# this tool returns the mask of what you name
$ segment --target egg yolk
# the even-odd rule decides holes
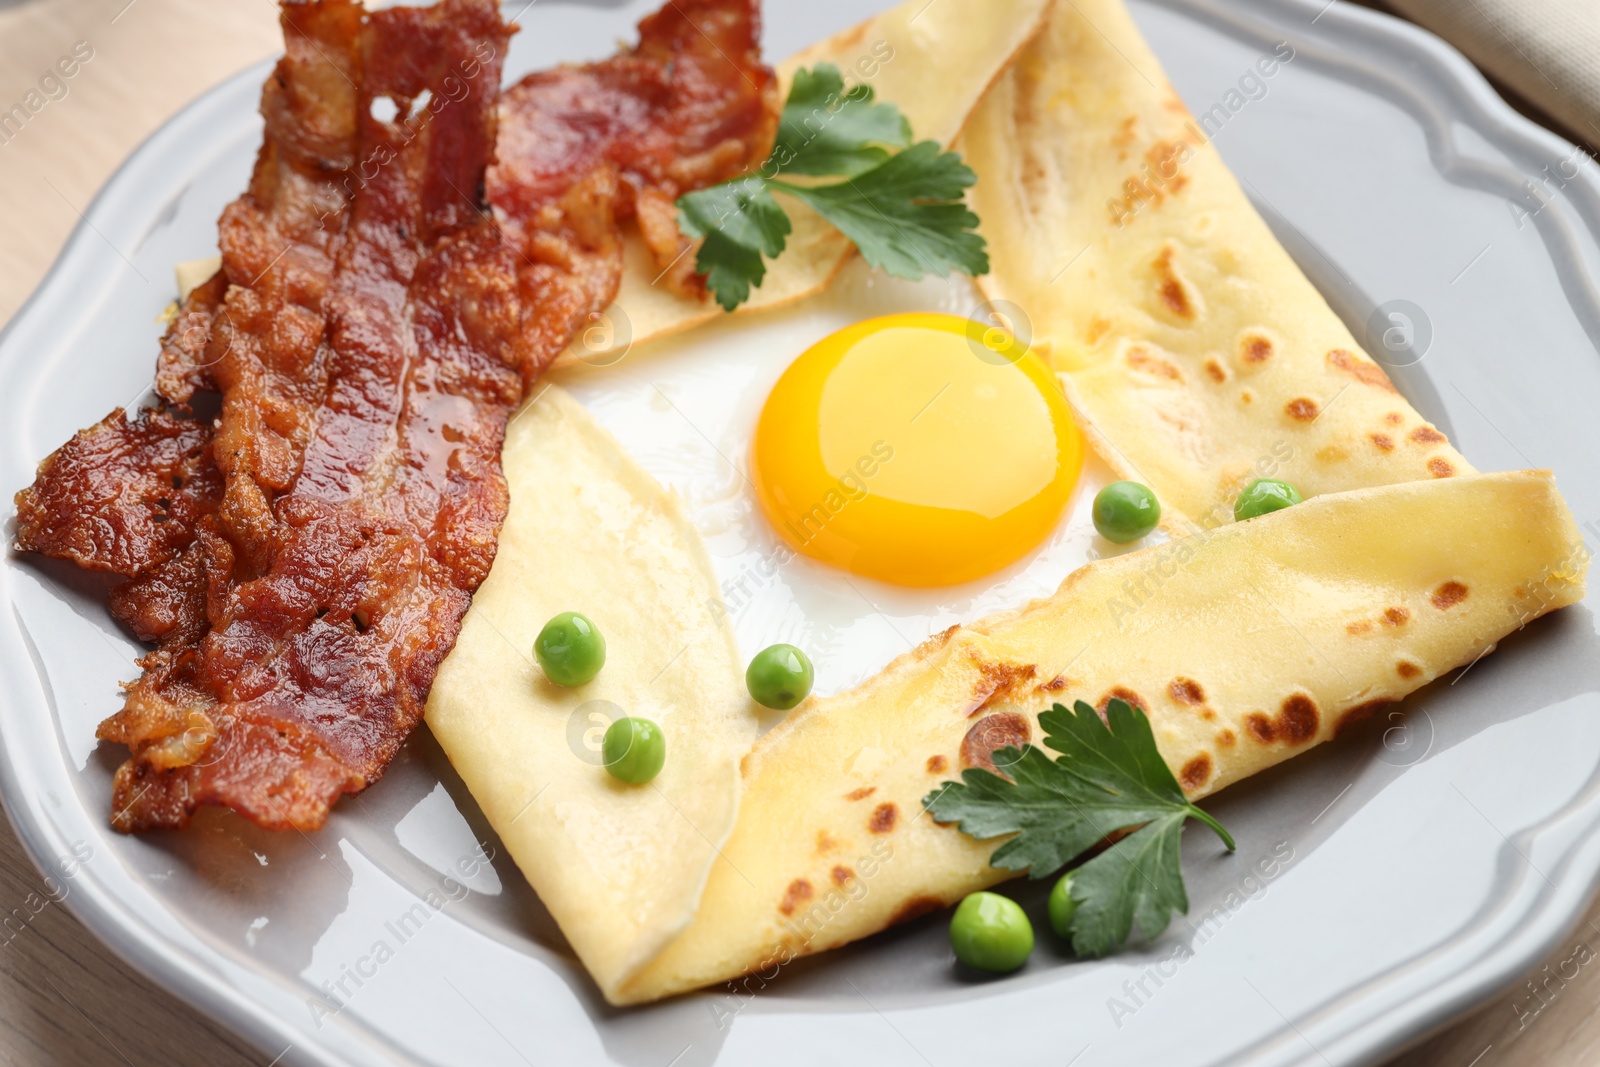
[[[821,340],[797,358],[774,386],[761,412],[752,444],[753,480],[761,509],[781,537],[798,552],[850,572],[906,586],[937,586],[968,581],[1013,563],[1045,540],[1058,524],[1083,465],[1081,439],[1055,378],[1041,360],[1005,333],[953,315],[894,314],[861,322]]]

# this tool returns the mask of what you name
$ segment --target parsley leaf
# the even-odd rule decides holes
[[[774,149],[763,172],[772,178],[778,174],[855,176],[890,158],[885,146],[902,149],[911,143],[911,126],[893,103],[874,103],[873,88],[862,83],[846,93],[839,70],[830,64],[819,64],[814,70],[798,69],[780,118]]]
[[[727,312],[746,300],[752,285],[759,285],[766,271],[762,256],[775,257],[782,252],[792,227],[788,216],[773,199],[767,184],[756,176],[747,176],[692,193],[678,200],[680,229],[690,238],[704,238],[697,260],[697,270],[707,276],[707,284]]]
[[[781,117],[773,153],[758,172],[684,195],[677,201],[680,227],[688,237],[702,240],[695,266],[724,310],[736,309],[765,278],[765,261],[783,252],[792,226],[773,191],[804,201],[854,243],[871,266],[914,281],[930,273],[946,277],[952,270],[979,276],[990,269],[983,238],[974,232],[979,220],[963,203],[964,192],[977,178],[958,156],[931,141],[912,144],[910,124],[893,104],[875,102],[871,88],[860,84],[847,92],[837,68],[823,64],[797,72]],[[833,184],[799,184],[778,178],[779,174],[812,178],[833,176],[845,179]]]
[[[1072,944],[1075,954],[1093,959],[1102,956],[1128,939],[1136,918],[1146,939],[1153,939],[1167,927],[1172,911],[1188,913],[1188,901],[1181,873],[1179,856],[1182,826],[1189,815],[1182,811],[1162,815],[1075,870],[1070,893],[1079,904],[1072,923]]]
[[[1191,816],[1209,825],[1232,851],[1235,842],[1212,816],[1190,803],[1160,755],[1145,713],[1121,700],[1111,700],[1104,722],[1094,708],[1081,701],[1071,710],[1059,704],[1038,716],[1046,745],[1062,755],[1053,760],[1032,745],[996,753],[996,765],[1006,768],[1009,778],[976,768],[964,770],[961,783],[951,782],[922,801],[937,822],[958,822],[962,831],[980,840],[1015,833],[993,853],[991,864],[1008,870],[1028,870],[1032,878],[1047,877],[1117,831],[1140,827],[1081,866],[1074,874],[1071,896],[1080,903],[1073,925],[1073,949],[1083,956],[1100,956],[1128,939],[1136,920],[1145,938],[1154,938],[1167,927],[1172,911],[1187,912],[1188,904],[1178,861],[1182,827]]]
[[[855,243],[865,259],[873,266],[899,277],[916,280],[927,274],[947,275],[953,270],[976,276],[987,273],[989,266],[984,239],[974,231],[980,221],[963,203],[964,190],[976,182],[976,174],[954,153],[942,151],[936,142],[920,141],[879,165],[839,184],[805,188],[773,180],[772,186],[807,203]]]

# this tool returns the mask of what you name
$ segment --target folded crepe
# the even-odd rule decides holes
[[[656,960],[608,996],[621,1003],[643,1002],[751,972],[766,973],[794,957],[833,948],[958,900],[1015,874],[988,865],[997,841],[977,841],[923,813],[920,799],[997,748],[1037,738],[1036,713],[1054,702],[1128,700],[1146,710],[1163,757],[1191,798],[1205,795],[1307,750],[1457,666],[1470,662],[1531,618],[1582,599],[1588,552],[1548,472],[1512,472],[1407,483],[1327,495],[1263,517],[1091,564],[1073,573],[1048,600],[938,635],[850,693],[810,701],[760,740],[744,764],[745,793],[735,829],[715,863],[694,921]],[[1423,528],[1427,539],[1396,535]]]
[[[720,591],[702,542],[677,500],[654,480],[566,392],[550,385],[511,424],[502,457],[512,499],[491,574],[477,593],[457,642],[435,679],[425,719],[475,799],[603,992],[609,996],[690,922],[717,850],[733,827],[740,794],[739,763],[755,739],[758,724],[742,682],[742,667],[730,631],[713,613]],[[532,659],[533,640],[548,619],[573,609],[592,619],[607,641],[606,664],[595,681],[566,689],[549,682]],[[604,771],[598,745],[609,722],[624,715],[641,715],[662,725],[669,756],[659,777],[646,786],[625,786]]]
[[[1051,0],[938,0],[908,1],[791,57],[778,68],[781,95],[786,99],[796,70],[828,62],[841,70],[847,86],[864,83],[874,90],[877,100],[895,103],[909,121],[916,139],[951,144],[982,96],[1022,46],[1040,29]],[[726,314],[712,300],[686,300],[656,282],[660,273],[638,233],[630,233],[625,246],[625,272],[618,296],[604,316],[608,328],[589,332],[557,360],[556,366],[581,361],[604,365],[620,357],[619,350],[712,321]],[[784,255],[768,263],[767,275],[738,313],[771,309],[822,291],[856,251],[851,243],[807,206],[779,194],[793,226]]]
[[[978,281],[987,296],[1021,310],[1000,309],[1048,353],[1091,441],[1115,471],[1155,489],[1172,532],[1230,522],[1232,503],[1243,483],[1263,475],[1287,480],[1305,495],[1471,472],[1468,462],[1406,402],[1280,246],[1168,82],[1121,0],[1062,2],[977,109],[956,146],[980,177],[968,199],[990,244],[992,273]],[[1272,71],[1292,47],[1261,58]]]

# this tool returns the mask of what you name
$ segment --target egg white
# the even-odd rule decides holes
[[[829,694],[861,682],[932,634],[1050,594],[1071,571],[1093,559],[1139,547],[1114,545],[1095,534],[1090,512],[1094,493],[1114,476],[1087,448],[1082,477],[1064,516],[1046,542],[1009,567],[960,586],[906,588],[848,573],[792,552],[760,513],[749,474],[750,441],[762,406],[773,384],[795,358],[828,334],[866,318],[899,312],[934,311],[963,316],[975,315],[983,299],[966,277],[909,282],[883,275],[856,258],[823,294],[775,312],[727,317],[697,330],[640,346],[605,367],[575,364],[552,373],[549,379],[572,392],[617,439],[637,462],[682,499],[705,541],[724,594],[727,615],[744,659],[776,641],[804,648],[816,667],[816,693]],[[624,309],[612,309],[607,329],[626,330]]]

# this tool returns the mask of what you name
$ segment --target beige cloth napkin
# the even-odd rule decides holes
[[[1600,0],[1387,0],[1395,10],[1451,42],[1481,68],[1564,124],[1569,133],[1592,143],[1600,143]]]

